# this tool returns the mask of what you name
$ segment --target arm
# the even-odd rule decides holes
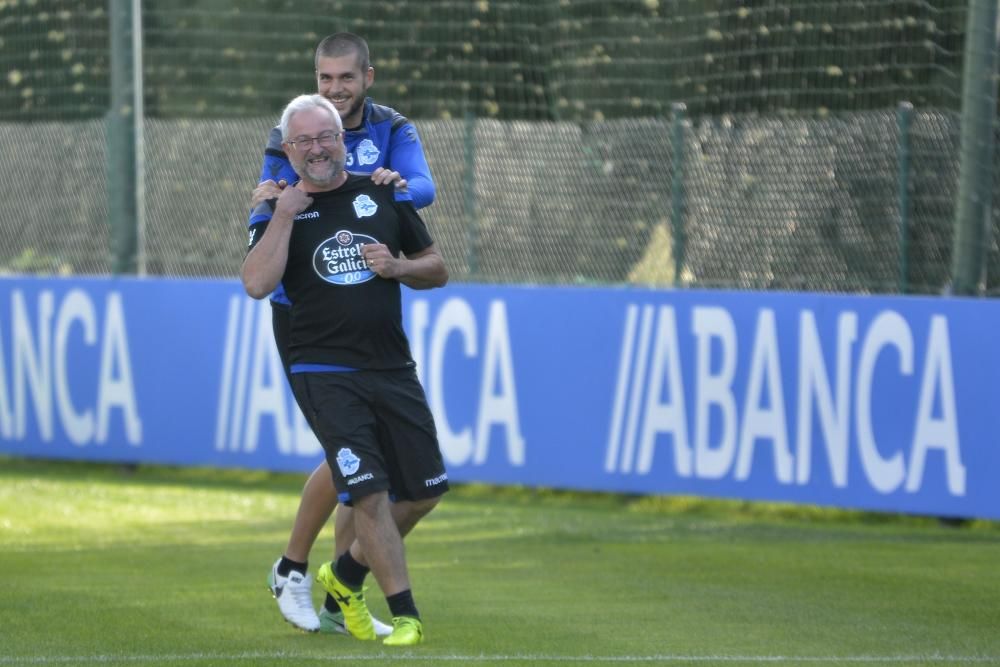
[[[401,177],[406,180],[406,187],[412,198],[414,207],[419,209],[430,205],[434,201],[436,190],[420,139],[413,124],[408,122],[391,133],[390,143],[389,161],[392,169],[400,173]]]
[[[311,204],[313,199],[296,187],[287,187],[276,202],[274,213],[260,239],[251,238],[251,248],[246,257],[241,268],[241,280],[248,295],[256,299],[265,298],[275,290],[284,274],[287,263],[289,244],[295,215],[304,210]]]
[[[449,278],[448,272],[442,257],[434,244],[408,256],[393,257],[385,244],[366,244],[362,249],[364,257],[373,271],[383,278],[394,279],[413,289],[421,290],[442,287],[446,284]]]
[[[264,153],[264,157],[258,183],[262,183],[269,180],[276,182],[284,180],[288,183],[294,183],[298,181],[298,177],[291,165],[283,148],[280,127],[275,127],[270,132]]]
[[[253,191],[251,199],[251,210],[255,209],[259,204],[269,199],[277,198],[287,183],[295,183],[298,179],[282,147],[280,129],[276,127],[271,130],[268,140],[257,186]]]

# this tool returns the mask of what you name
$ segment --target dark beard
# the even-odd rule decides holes
[[[350,117],[361,110],[366,100],[366,93],[362,93],[359,99],[354,102],[349,109],[348,113],[343,116],[346,117]],[[357,126],[349,128],[345,126],[344,130],[350,130],[357,129],[363,123],[363,114],[359,114]]]

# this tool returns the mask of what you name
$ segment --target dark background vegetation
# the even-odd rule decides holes
[[[295,0],[178,0],[143,3],[145,107],[152,118],[257,116],[274,114],[289,97],[314,86],[310,73],[313,50],[321,37],[340,30],[356,31],[370,41],[381,100],[415,118],[450,118],[465,115],[511,120],[589,120],[667,115],[673,102],[685,102],[691,114],[814,112],[890,108],[905,98],[919,108],[958,108],[966,1],[736,0],[536,0],[530,1],[402,0],[394,2]],[[22,120],[67,119],[104,115],[108,104],[109,52],[107,0],[50,0],[43,2],[3,3],[0,13],[4,68],[10,84],[0,96],[0,118]]]

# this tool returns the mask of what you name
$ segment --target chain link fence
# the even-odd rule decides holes
[[[373,96],[416,121],[440,194],[424,214],[457,280],[482,282],[667,285],[728,288],[936,294],[949,291],[959,177],[961,82],[971,0],[882,0],[870,3],[701,0],[458,1],[187,0],[183,3],[141,3],[143,105],[144,113],[140,265],[151,276],[234,277],[243,258],[247,202],[257,177],[265,137],[287,99],[314,88],[311,59],[318,39],[337,30],[355,30],[369,41],[377,74]],[[123,268],[111,258],[108,193],[121,179],[108,179],[108,144],[121,138],[112,122],[114,65],[112,15],[132,3],[109,0],[48,0],[44,2],[0,2],[0,148],[3,161],[0,272],[101,275]],[[984,245],[987,294],[1000,292],[1000,258],[994,209]],[[916,107],[910,126],[901,131],[894,107],[906,99]],[[689,116],[681,126],[670,115],[676,103],[686,103]]]
[[[423,213],[453,272],[459,281],[561,284],[626,284],[889,293],[904,291],[933,294],[947,290],[957,177],[958,115],[916,111],[908,138],[911,168],[901,181],[897,162],[901,140],[894,113],[874,111],[815,118],[720,117],[684,123],[682,182],[676,188],[671,120],[643,119],[583,123],[482,120],[430,120],[417,123],[438,188],[437,201]],[[257,179],[264,142],[274,118],[146,121],[145,129],[145,267],[152,276],[235,277],[242,262],[249,195]],[[107,220],[104,124],[100,121],[0,125],[0,148],[9,166],[0,188],[5,205],[0,222],[0,271],[33,273],[104,274],[111,268]],[[993,240],[988,250],[988,288],[994,293],[1000,285],[1000,255]]]

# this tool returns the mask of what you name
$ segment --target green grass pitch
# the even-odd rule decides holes
[[[411,649],[389,650],[379,643],[298,632],[282,621],[265,585],[267,571],[284,546],[304,476],[50,462],[0,458],[0,665],[564,665],[669,664],[890,665],[1000,664],[1000,526],[986,521],[951,529],[931,520],[747,503],[619,496],[465,486],[455,489],[406,541],[415,595],[426,626],[427,643]],[[328,556],[333,536],[325,531],[310,560],[313,573]],[[375,615],[386,618],[386,603],[372,580],[368,596]]]

